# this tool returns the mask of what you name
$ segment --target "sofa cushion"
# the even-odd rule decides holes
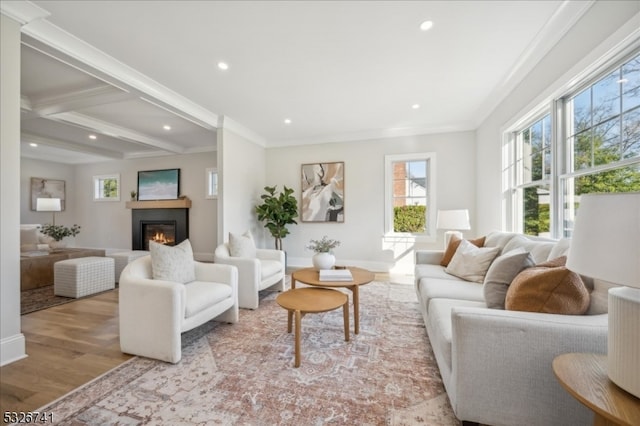
[[[435,278],[440,279],[457,280],[461,279],[445,272],[445,268],[439,265],[427,264],[418,264],[415,268],[414,275],[417,282],[423,277]]]
[[[496,258],[489,268],[485,277],[483,286],[484,298],[488,308],[501,309],[505,309],[505,300],[508,288],[513,280],[523,269],[534,266],[535,262],[530,253],[521,248],[517,248]]]
[[[580,315],[585,313],[590,305],[589,293],[579,275],[567,269],[564,265],[564,257],[554,260],[526,269],[516,276],[508,289],[505,302],[506,309],[511,310],[572,315]]]
[[[417,284],[417,292],[420,298],[419,302],[424,309],[428,311],[429,303],[432,299],[442,298],[449,299],[465,300],[484,303],[482,286],[476,283],[462,280],[452,277],[454,279],[442,279],[427,277],[420,280]]]
[[[243,234],[229,233],[229,252],[231,257],[256,258],[256,248],[254,240],[250,232],[247,231]]]
[[[440,263],[441,266],[448,266],[458,248],[460,244],[463,240],[455,236],[453,236],[450,241],[443,255],[442,259]],[[485,239],[485,237],[481,237],[473,240],[466,240],[478,247],[483,247]]]
[[[168,246],[151,241],[149,243],[153,279],[170,281],[182,283],[187,283],[195,280],[195,266],[191,244],[188,239],[176,246]]]
[[[185,318],[189,318],[210,307],[214,306],[220,302],[232,296],[232,286],[220,283],[199,281],[192,281],[185,285],[186,293],[185,314]]]
[[[549,255],[556,243],[555,241],[533,240],[521,235],[516,235],[504,246],[503,251],[505,253],[513,250],[517,248],[522,248],[526,251],[529,252],[537,264],[547,261],[549,259]]]
[[[38,228],[22,228],[21,226],[20,233],[20,241],[21,245],[36,245],[40,243],[39,234]]]
[[[488,233],[485,239],[484,247],[498,247],[502,250],[507,243],[515,236],[520,234],[515,233],[496,231]]]
[[[445,270],[446,272],[469,281],[482,283],[488,269],[492,262],[499,253],[500,249],[496,247],[479,248],[466,240],[462,240],[451,261]]]

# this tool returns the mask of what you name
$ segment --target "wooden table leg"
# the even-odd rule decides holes
[[[291,310],[287,310],[288,318],[287,328],[287,332],[290,333],[292,332],[292,325],[293,311]]]
[[[296,368],[300,366],[300,357],[301,359],[300,351],[301,329],[301,313],[298,309],[295,312],[295,363],[294,365]]]
[[[351,287],[352,292],[353,294],[354,316],[354,330],[355,334],[359,334],[359,287],[360,286],[356,285]]]
[[[348,297],[347,300],[343,306],[344,325],[345,337],[345,341],[349,341],[349,307]]]

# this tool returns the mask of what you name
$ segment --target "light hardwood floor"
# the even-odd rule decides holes
[[[26,339],[26,350],[29,357],[0,368],[0,404],[2,413],[9,411],[23,412],[36,410],[119,365],[131,357],[122,353],[119,346],[118,321],[118,294],[115,290],[21,316],[22,330]]]

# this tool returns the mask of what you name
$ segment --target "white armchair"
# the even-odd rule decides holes
[[[284,291],[285,287],[285,256],[283,251],[271,249],[256,249],[256,258],[230,256],[229,243],[223,243],[217,247],[214,253],[214,262],[216,263],[236,266],[238,270],[238,299],[240,308],[257,309],[259,305],[259,299],[258,295],[259,291],[267,289],[279,291]]]
[[[152,278],[152,266],[150,255],[136,259],[127,265],[122,272],[119,283],[120,346],[123,352],[175,363],[181,360],[181,334],[205,323],[212,319],[229,323],[237,323],[239,318],[237,285],[238,279],[237,269],[228,265],[219,265],[194,261],[196,280],[185,284]]]

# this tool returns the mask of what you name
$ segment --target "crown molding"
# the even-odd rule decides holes
[[[57,139],[39,136],[23,132],[21,135],[21,142],[26,143],[35,143],[39,145],[45,145],[60,149],[66,149],[72,151],[79,152],[83,154],[91,154],[114,159],[122,160],[124,157],[121,153],[112,151],[98,147],[74,143]]]
[[[0,4],[0,13],[8,17],[22,25],[24,25],[30,22],[50,16],[50,13],[44,9],[28,1],[2,1]]]
[[[223,116],[222,125],[223,128],[233,131],[235,133],[256,144],[263,147],[267,147],[267,141],[262,137],[250,129],[246,127],[232,119],[227,116]]]

